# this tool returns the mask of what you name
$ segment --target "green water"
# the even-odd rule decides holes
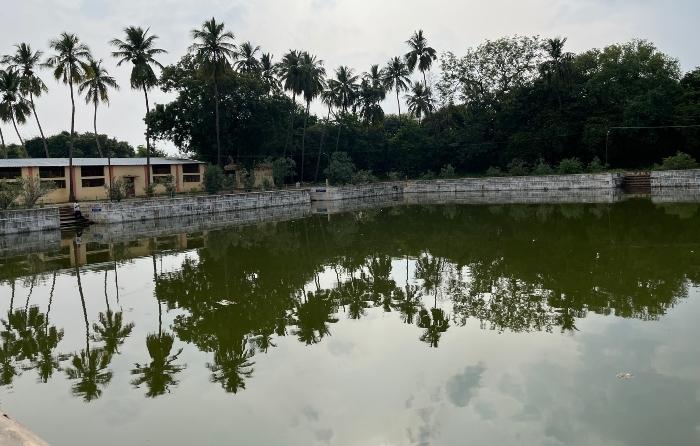
[[[492,444],[497,445],[700,445],[700,206],[696,204],[656,205],[644,200],[607,205],[399,206],[251,226],[147,238],[132,237],[112,244],[86,242],[77,247],[70,235],[49,253],[39,250],[0,259],[0,407],[55,445],[312,445]]]

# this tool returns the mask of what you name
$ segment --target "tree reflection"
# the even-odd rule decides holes
[[[247,343],[243,340],[240,344],[222,346],[214,352],[214,356],[213,363],[208,363],[207,366],[212,373],[210,378],[213,383],[219,383],[226,392],[235,393],[246,388],[246,384],[245,380],[252,377],[254,370],[253,366],[255,363],[250,360],[253,356],[253,352],[245,348]]]
[[[137,364],[131,373],[137,376],[131,383],[137,388],[145,384],[147,388],[146,396],[152,398],[165,394],[170,392],[170,387],[178,384],[178,380],[174,377],[186,367],[175,363],[183,349],[178,350],[175,354],[171,354],[174,342],[174,337],[168,333],[159,333],[157,334],[149,334],[146,339],[146,345],[151,361],[149,364]]]
[[[300,342],[310,345],[318,343],[326,336],[330,334],[329,323],[335,323],[339,320],[333,316],[336,310],[333,303],[331,295],[328,291],[316,292],[318,293],[309,292],[305,301],[297,307],[296,314],[296,320],[297,328],[294,333]]]
[[[449,329],[449,322],[445,313],[442,309],[434,308],[428,310],[424,308],[419,311],[417,326],[424,329],[424,333],[420,336],[420,340],[426,343],[433,348],[437,348],[442,335],[444,333]]]

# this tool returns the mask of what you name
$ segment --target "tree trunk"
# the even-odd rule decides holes
[[[217,152],[217,165],[221,167],[221,155],[220,136],[219,107],[219,103],[218,82],[216,76],[214,76],[215,101],[215,119]]]
[[[145,180],[145,184],[147,188],[151,184],[151,173],[150,150],[150,132],[148,124],[146,122],[146,147],[147,169],[147,174]],[[147,114],[150,112],[149,102],[148,97],[146,85],[144,83],[143,88],[145,98]]]
[[[85,301],[84,293],[83,292],[82,285],[79,268],[76,257],[76,274],[78,286],[79,293],[83,312],[84,320],[86,328],[86,351],[89,357],[89,323]],[[77,251],[78,247],[75,246],[76,254],[77,258]]]
[[[36,122],[39,129],[43,144],[46,158],[50,158],[47,141],[43,132],[43,130],[36,112],[33,96],[31,90],[29,93],[30,103],[32,110],[32,112],[35,117]]]
[[[293,106],[292,110],[290,114],[290,120],[289,127],[286,139],[285,140],[285,144],[283,154],[283,158],[286,158],[286,155],[290,137],[293,131],[294,113],[295,115],[296,107],[296,92],[293,92]]]
[[[69,83],[71,102],[72,107],[71,116],[71,128],[69,140],[69,180],[70,186],[69,201],[74,202],[76,199],[75,193],[73,161],[74,135],[75,106],[72,76],[72,70],[70,70],[69,75]]]
[[[329,121],[331,112],[331,107],[329,104],[329,108],[326,123],[323,128],[323,129],[320,141],[319,152],[317,158],[316,169],[315,171],[314,182],[317,182],[319,173],[320,165],[320,161],[323,150],[323,145],[325,137],[326,131],[326,127]]]
[[[310,105],[310,101],[307,101],[306,114],[305,112],[304,120],[302,137],[302,141],[301,164],[301,172],[300,179],[303,184],[304,181],[304,172],[305,150],[305,137],[307,122],[309,114]]]
[[[398,110],[399,122],[401,119],[401,110],[400,106],[399,91],[397,87],[396,92],[397,102]]]
[[[7,159],[8,157],[7,147],[6,147],[5,143],[4,136],[1,129],[0,130],[0,144],[2,147],[4,158]]]
[[[97,112],[98,104],[96,100],[94,103],[94,115],[93,122],[94,134],[97,148],[100,158],[104,158],[101,148],[97,131]]]
[[[25,154],[25,156],[28,156],[26,147],[25,146],[24,141],[21,136],[18,130],[15,117],[14,110],[13,108],[10,108],[10,112],[12,120],[13,125],[16,133],[20,141],[21,146],[24,150]]]
[[[423,71],[422,72],[424,79],[424,87],[427,88],[427,82],[426,73],[427,72]]]

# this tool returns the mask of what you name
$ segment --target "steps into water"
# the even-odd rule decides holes
[[[60,226],[60,230],[76,229],[83,228],[88,226],[93,223],[91,221],[82,216],[78,217],[74,215],[73,206],[64,206],[59,208]]]
[[[647,194],[651,193],[651,176],[649,172],[635,172],[633,173],[625,173],[623,181],[623,186],[624,190],[628,193],[641,194]]]

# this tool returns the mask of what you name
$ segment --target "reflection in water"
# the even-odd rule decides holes
[[[396,319],[422,349],[442,349],[453,332],[470,325],[500,333],[533,332],[579,334],[581,321],[592,313],[654,322],[688,296],[688,285],[700,283],[700,215],[695,205],[655,206],[639,200],[612,205],[414,206],[308,218],[296,221],[116,243],[64,244],[60,252],[39,253],[2,260],[0,278],[8,284],[9,310],[0,330],[0,385],[9,386],[23,373],[35,369],[41,383],[51,382],[56,370],[65,370],[74,395],[90,402],[100,397],[121,367],[110,370],[112,362],[136,341],[149,355],[132,363],[130,384],[151,399],[179,391],[179,382],[189,369],[201,369],[227,393],[241,393],[270,362],[265,356],[289,347],[290,340],[306,348],[326,343],[341,327],[371,326],[378,317]],[[139,306],[157,305],[157,320],[151,315],[153,329],[135,337],[137,326],[120,305],[118,280],[124,281],[124,265],[136,259],[150,258],[154,295],[140,294]],[[49,324],[56,276],[74,275],[82,313],[68,329],[84,326],[84,345],[76,352],[62,348],[64,329]],[[473,362],[447,382],[448,399],[457,407],[467,407],[485,373],[485,366]],[[36,285],[51,282],[47,313],[30,303]],[[208,355],[205,363],[186,365],[183,360],[184,344]],[[82,275],[103,275],[103,290],[83,288]],[[87,306],[95,306],[102,291],[105,299],[91,324]],[[19,293],[25,293],[23,308],[15,309]],[[115,291],[111,302],[107,289]]]

